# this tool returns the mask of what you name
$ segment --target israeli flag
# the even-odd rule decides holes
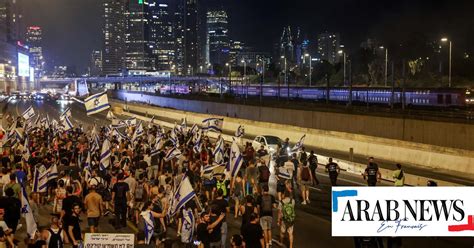
[[[278,170],[278,172],[277,176],[282,179],[286,179],[288,180],[292,178],[292,176],[289,171],[285,168],[284,167],[280,167]]]
[[[190,130],[189,132],[193,137],[199,130],[199,126],[198,128],[197,124],[193,124],[193,125]]]
[[[124,121],[117,119],[112,119],[112,128],[122,128],[127,126],[127,125]]]
[[[245,132],[245,130],[243,126],[241,125],[239,125],[239,126],[235,133],[235,137],[240,138],[244,136]]]
[[[22,185],[21,199],[22,209],[21,207],[21,212],[25,218],[26,224],[27,234],[29,235],[30,239],[34,239],[35,235],[37,231],[37,225],[33,215],[33,213],[29,203],[26,191],[26,190]]]
[[[91,160],[90,153],[89,151],[84,165],[84,169],[85,175],[84,173],[85,182],[88,182],[91,177]]]
[[[31,105],[28,109],[23,112],[22,117],[27,120],[28,120],[33,117],[35,116],[35,112],[32,106]]]
[[[32,191],[35,192],[43,193],[46,192],[47,188],[48,180],[49,169],[48,171],[43,165],[40,166],[35,168],[35,172],[33,180],[33,187]]]
[[[91,142],[92,143],[91,146],[91,151],[93,152],[97,150],[99,150],[100,144],[99,138],[97,134],[94,134]]]
[[[128,126],[135,126],[137,123],[137,119],[135,117],[131,117],[133,118],[130,118],[126,120],[125,119],[125,124]]]
[[[178,148],[174,147],[167,151],[165,158],[165,161],[169,161],[176,157],[180,156],[181,155],[181,151]]]
[[[176,146],[178,146],[178,129],[176,125],[175,126],[171,131],[170,136],[169,138],[172,143]]]
[[[141,121],[134,133],[132,138],[132,142],[135,142],[137,138],[145,134],[142,124],[142,123]]]
[[[306,134],[304,134],[300,139],[291,150],[292,151],[294,151],[292,152],[298,151],[303,147]]]
[[[155,156],[159,154],[162,147],[162,136],[158,136],[155,141],[155,143],[151,151],[151,156]]]
[[[155,116],[152,116],[152,117],[148,125],[148,128],[151,129],[153,127],[154,123]]]
[[[224,162],[224,139],[221,137],[220,137],[216,144],[215,148],[213,152],[214,160],[216,163],[220,164]]]
[[[202,145],[201,140],[199,140],[194,144],[193,148],[193,152],[197,154],[201,153],[202,149]]]
[[[124,140],[128,140],[128,138],[125,134],[121,133],[118,129],[117,131],[117,128],[113,128],[112,135],[112,136],[116,136],[119,141]]]
[[[208,118],[202,121],[203,125],[203,130],[208,131],[222,132],[223,123],[224,119],[222,118]]]
[[[142,211],[140,215],[141,215],[144,220],[144,225],[145,239],[145,243],[149,245],[154,232],[154,219],[152,214],[150,210],[145,210],[147,211]]]
[[[174,192],[173,196],[170,200],[171,204],[168,212],[168,216],[171,217],[175,215],[185,204],[195,196],[195,193],[190,182],[188,177],[186,176],[185,175],[177,188]]]
[[[185,134],[187,127],[187,123],[186,118],[183,118],[181,125],[179,127],[179,129],[178,129],[181,134]]]
[[[57,165],[55,162],[48,170],[48,181],[54,179],[58,178],[59,175]]]
[[[181,241],[186,244],[188,244],[192,242],[193,241],[193,237],[195,224],[195,218],[192,209],[184,209],[183,207],[182,216],[182,222],[181,237]]]
[[[105,91],[100,93],[92,95],[84,100],[85,107],[87,112],[87,115],[90,115],[95,114],[110,108],[110,106],[107,95],[107,91]]]
[[[66,117],[70,117],[72,116],[71,112],[71,108],[69,107],[60,115],[59,119],[62,120]]]
[[[236,176],[243,162],[243,158],[241,154],[240,150],[235,140],[234,140],[231,146],[231,151],[229,165],[228,171],[230,172],[230,175],[232,178]]]
[[[110,141],[107,139],[105,139],[103,143],[103,144],[100,157],[100,169],[103,170],[107,169],[109,167],[110,163],[111,150],[110,152],[111,146]]]
[[[106,119],[111,120],[116,119],[116,118],[112,111],[109,110],[107,114]]]
[[[74,127],[68,116],[64,116],[62,120],[62,126],[64,127],[64,131],[67,131],[73,129]]]

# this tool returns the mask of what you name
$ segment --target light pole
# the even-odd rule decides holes
[[[265,78],[265,61],[266,60],[262,59],[262,80],[260,82],[260,102],[262,102],[263,94],[263,86]]]
[[[289,84],[287,78],[287,61],[285,56],[281,56],[282,59],[284,59],[284,81],[287,86],[287,97],[289,101]]]
[[[309,85],[311,88],[312,82],[312,56],[310,54],[306,54],[303,56],[308,57],[309,57]]]
[[[443,38],[442,37],[441,42],[449,42],[449,70],[448,83],[449,87],[451,87],[452,71],[452,41],[447,38]]]
[[[245,59],[241,59],[243,60],[241,61],[244,65],[244,78],[242,84],[243,85],[245,84],[246,86],[246,63]],[[247,89],[245,92],[245,98],[247,98]],[[244,87],[242,85],[242,91],[244,91]]]
[[[343,50],[339,50],[338,53],[343,56],[343,83],[345,87],[346,84],[346,54]]]
[[[388,69],[388,48],[386,48],[383,46],[381,46],[380,49],[385,49],[385,66],[384,77],[385,75],[384,82],[385,86],[387,86]]]
[[[228,71],[229,83],[229,91],[232,93],[233,92],[232,89],[231,72],[232,70],[231,67],[231,63],[227,63],[225,64],[228,68],[229,72]]]

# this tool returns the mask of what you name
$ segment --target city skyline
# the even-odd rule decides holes
[[[430,38],[435,39],[443,35],[450,35],[457,43],[457,47],[472,50],[467,44],[473,43],[473,32],[466,32],[473,29],[472,21],[468,17],[468,8],[474,4],[466,1],[450,4],[446,1],[440,1],[434,4],[427,1],[397,1],[397,3],[380,3],[371,0],[365,2],[346,0],[330,3],[319,1],[309,1],[299,0],[290,2],[284,1],[270,1],[229,0],[222,3],[228,11],[229,17],[229,31],[231,39],[241,41],[248,45],[265,52],[271,52],[273,43],[281,36],[281,31],[286,25],[298,26],[314,45],[319,34],[325,31],[340,33],[342,42],[349,49],[357,48],[360,44],[368,38],[376,38],[382,42],[388,40],[422,30]],[[44,1],[30,0],[24,9],[24,26],[36,25],[43,27],[44,39],[44,52],[49,68],[53,65],[74,65],[82,71],[89,65],[91,51],[102,48],[102,1],[90,0],[64,2],[56,0],[52,0],[44,5]],[[210,5],[208,1],[201,1],[203,5]],[[394,29],[395,25],[404,29]]]

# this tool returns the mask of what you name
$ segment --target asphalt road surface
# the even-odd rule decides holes
[[[331,214],[330,210],[331,190],[330,181],[322,169],[317,173],[321,184],[311,188],[311,203],[305,206],[298,205],[296,210],[295,231],[295,248],[302,248],[327,247],[354,247],[353,242],[353,238],[349,237],[345,238],[337,238],[331,237]],[[47,114],[51,117],[58,118],[60,113],[70,106],[72,110],[72,119],[75,125],[81,123],[86,127],[96,123],[100,125],[107,124],[111,122],[105,119],[106,111],[92,116],[87,116],[83,105],[76,102],[67,102],[47,101],[43,102],[27,101],[16,101],[8,103],[6,112],[15,115],[20,114],[32,105],[36,111],[43,115]],[[463,247],[470,248],[474,246],[474,238],[403,238],[403,247]],[[345,173],[341,173],[338,182],[339,185],[343,186],[366,185],[361,176]],[[108,219],[113,218],[113,215],[101,219],[99,228],[101,232],[113,232],[132,233],[136,229],[129,225],[129,228],[119,230],[115,230],[113,226],[109,224]],[[239,233],[240,227],[240,219],[234,219],[231,215],[227,217],[229,225],[228,237],[230,238],[233,234]],[[40,227],[49,223],[51,206],[46,205],[41,207],[41,217],[39,221]],[[278,240],[278,229],[274,228],[273,235],[274,239]],[[86,227],[85,215],[82,220],[83,231],[87,230]],[[175,233],[171,228],[169,235],[170,238],[176,238]],[[17,232],[23,236],[26,230],[23,223],[23,228]],[[388,182],[382,182],[381,185],[388,186]],[[278,247],[276,241],[273,247]],[[275,187],[273,182],[272,189]],[[274,181],[274,177],[270,180]]]

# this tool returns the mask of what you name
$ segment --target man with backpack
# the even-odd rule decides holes
[[[263,230],[264,238],[266,247],[272,246],[272,228],[273,214],[273,210],[276,205],[275,197],[269,194],[269,189],[268,184],[262,187],[262,195],[259,197],[257,202],[260,215],[260,224]]]
[[[309,166],[308,165],[306,161],[304,161],[299,165],[298,176],[298,180],[300,185],[302,201],[302,204],[305,205],[310,202],[309,197],[309,185],[311,185],[312,181],[312,177]]]
[[[319,182],[316,176],[317,168],[318,164],[318,160],[316,155],[315,155],[314,151],[311,151],[309,157],[308,155],[308,160],[312,176],[313,180],[313,186],[318,185],[319,185]]]
[[[370,186],[376,186],[376,183],[380,181],[381,177],[381,174],[379,170],[378,165],[374,162],[372,161],[374,160],[373,157],[370,157],[369,159],[369,163],[366,168],[364,174],[363,173],[364,181],[366,178],[369,187]]]
[[[329,162],[326,166],[326,172],[328,172],[332,187],[333,186],[337,186],[337,178],[340,172],[340,168],[338,164],[334,162],[332,158],[329,158]]]
[[[121,172],[117,177],[117,183],[114,184],[112,191],[112,201],[114,202],[114,206],[116,218],[116,230],[127,226],[126,223],[127,203],[130,199],[130,195],[129,191],[130,191],[128,184],[124,182],[124,176]]]
[[[85,198],[84,201],[84,207],[86,208],[87,212],[88,224],[90,228],[90,233],[95,233],[97,230],[99,223],[99,219],[103,212],[102,205],[103,207],[103,203],[101,195],[96,192],[96,187],[95,185],[91,185],[90,187],[89,185],[89,192]]]
[[[259,184],[259,189],[263,189],[263,187],[267,186],[268,188],[268,183],[270,178],[270,174],[271,174],[269,169],[262,158],[260,158],[259,161],[257,169],[258,169],[259,179],[258,178]]]
[[[63,248],[64,246],[64,239],[66,235],[65,231],[60,227],[59,219],[58,216],[53,216],[51,219],[51,224],[49,228],[43,231],[43,237],[47,242],[47,247],[50,248]]]
[[[283,238],[285,237],[285,233],[288,233],[289,244],[289,248],[293,248],[293,239],[294,241],[293,235],[294,223],[296,215],[295,214],[295,201],[291,198],[291,194],[289,192],[285,192],[284,197],[280,203],[279,206],[278,223],[280,227],[280,243],[284,244],[283,243]]]
[[[398,169],[393,172],[392,176],[395,181],[394,182],[394,186],[404,186],[404,179],[405,181],[404,170],[403,172],[401,164],[398,164],[397,162],[396,166],[397,168]]]
[[[145,203],[148,199],[149,191],[149,187],[147,182],[146,181],[146,173],[143,173],[138,176],[138,180],[135,189],[134,200],[135,200],[134,204],[135,214],[135,220],[137,223],[139,219],[139,215]]]

